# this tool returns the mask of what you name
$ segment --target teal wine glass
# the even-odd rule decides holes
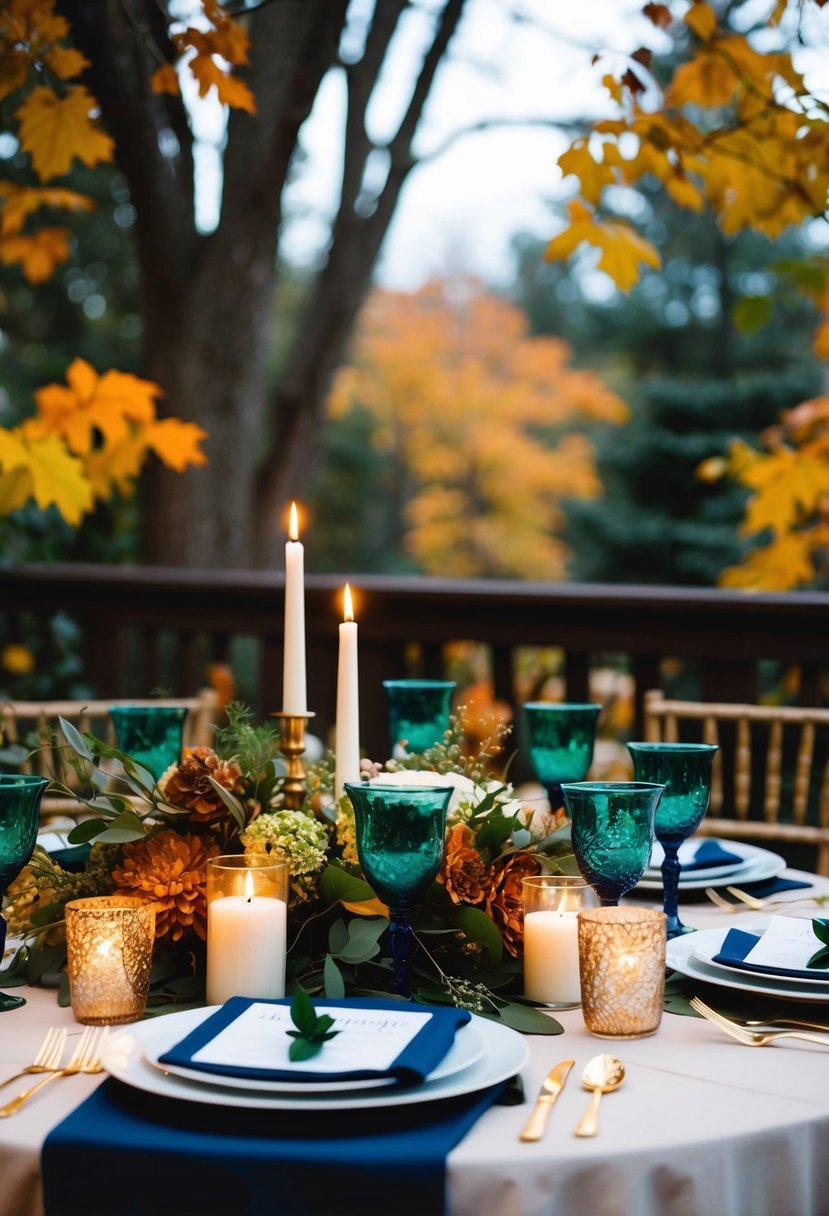
[[[390,909],[390,936],[395,992],[409,996],[406,968],[412,941],[411,914],[416,902],[425,892],[438,872],[444,853],[446,813],[453,791],[452,786],[403,786],[361,783],[355,784],[345,783],[345,789],[354,807],[357,851],[364,876],[376,894]]]
[[[128,754],[158,778],[162,775],[169,766],[181,759],[183,727],[189,709],[181,706],[147,705],[130,705],[126,706],[110,706],[109,711],[115,730],[119,750]]]
[[[45,777],[23,774],[0,774],[0,898],[4,895],[9,885],[20,873],[31,857],[36,843],[41,799],[48,782]],[[16,1008],[26,1003],[25,999],[0,993],[0,1013]],[[0,914],[0,960],[5,948],[6,920]]]
[[[678,895],[681,864],[678,858],[679,847],[686,838],[693,835],[704,816],[709,804],[713,760],[718,748],[715,744],[695,744],[656,742],[632,742],[627,745],[633,760],[635,775],[639,780],[661,782],[665,785],[665,791],[658,805],[655,818],[655,834],[665,851],[662,865],[663,905],[667,920],[667,933],[669,939],[694,930],[680,922],[678,911]]]
[[[552,809],[562,806],[561,786],[563,782],[582,782],[586,777],[592,762],[597,722],[602,706],[597,704],[538,702],[527,702],[523,707],[531,760],[536,776],[544,786]]]
[[[441,741],[449,725],[451,695],[457,682],[448,680],[402,679],[382,681],[388,697],[389,729],[392,749],[402,743],[408,753],[419,754]]]
[[[598,895],[602,906],[616,906],[621,897],[638,883],[649,861],[653,839],[655,810],[665,786],[660,783],[630,782],[596,782],[566,783],[562,785],[563,797],[571,823],[572,848],[581,874]]]

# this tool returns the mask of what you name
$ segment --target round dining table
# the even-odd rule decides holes
[[[829,1047],[791,1039],[761,1048],[741,1045],[702,1018],[666,1012],[656,1034],[642,1039],[607,1041],[588,1034],[579,1009],[556,1012],[563,1034],[527,1036],[531,1055],[522,1073],[525,1101],[519,1105],[492,1105],[448,1156],[446,1210],[450,1216],[828,1216],[829,1204]],[[0,1121],[0,1216],[42,1216],[40,1154],[45,1135],[101,1083],[101,1077],[80,1075],[58,1079],[14,1116]],[[82,1030],[69,1009],[58,1008],[54,990],[22,988],[28,1003],[0,1019],[0,1080],[31,1062],[49,1026],[67,1026],[70,1047]],[[626,1076],[620,1088],[602,1099],[598,1135],[586,1139],[573,1134],[591,1099],[579,1082],[588,1059],[607,1051],[623,1060]],[[518,1140],[542,1081],[555,1062],[573,1059],[571,1074],[551,1113],[545,1136],[534,1144]],[[750,922],[751,912],[728,913],[704,899],[683,905],[683,920],[699,929]],[[788,914],[817,915],[813,895],[829,895],[829,879],[788,870],[785,875],[811,881],[812,887],[779,896]],[[798,1003],[789,1002],[792,1017],[797,1017]]]

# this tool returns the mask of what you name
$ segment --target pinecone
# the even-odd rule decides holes
[[[244,790],[244,781],[241,770],[234,760],[221,760],[210,747],[195,747],[188,750],[183,760],[162,780],[161,789],[166,801],[172,805],[188,809],[191,813],[191,821],[195,824],[207,824],[224,817],[228,812],[220,796],[210,783],[210,777],[233,794],[242,794]]]

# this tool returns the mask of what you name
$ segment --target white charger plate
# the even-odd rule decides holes
[[[740,855],[737,860],[719,865],[696,868],[692,870],[682,870],[680,874],[680,885],[685,885],[688,881],[705,880],[709,886],[711,881],[719,876],[731,876],[736,871],[745,866],[745,858]],[[664,856],[663,847],[658,841],[654,841],[650,863],[646,870],[645,877],[661,881],[661,867]],[[708,838],[694,837],[683,842],[678,851],[679,861],[683,865],[694,860],[698,848]],[[719,844],[727,851],[737,854],[738,850],[731,842],[718,840]]]
[[[704,962],[697,954],[698,950],[717,952],[732,925],[725,925],[717,928],[684,934],[667,942],[666,965],[681,974],[713,985],[795,1001],[829,1004],[829,986],[819,983],[813,985],[809,982],[791,983],[782,977],[770,977],[754,972],[721,969]],[[768,915],[740,923],[740,927],[750,932],[763,932],[770,919]]]
[[[475,1092],[511,1078],[525,1066],[529,1057],[529,1046],[517,1031],[473,1014],[471,1023],[480,1035],[484,1049],[482,1057],[475,1063],[452,1075],[413,1088],[320,1094],[265,1093],[228,1088],[221,1085],[197,1083],[164,1071],[148,1062],[144,1054],[145,1046],[152,1041],[155,1050],[167,1050],[197,1026],[213,1010],[197,1009],[167,1015],[159,1022],[144,1022],[111,1032],[104,1053],[104,1065],[109,1074],[134,1088],[161,1096],[221,1106],[287,1110],[343,1110],[402,1105],[438,1100]]]
[[[826,987],[829,983],[829,972],[825,972],[823,976],[817,975],[813,978],[793,975],[784,976],[775,972],[754,970],[750,971],[737,966],[717,961],[712,957],[719,952],[720,947],[713,942],[708,941],[700,943],[695,943],[696,947],[693,953],[695,958],[712,968],[729,972],[741,976],[748,975],[777,982],[781,981],[786,984],[805,985],[820,987]],[[739,928],[751,933],[755,933],[759,936],[760,931],[755,927],[749,927],[741,923]]]
[[[254,1079],[214,1073],[160,1061],[160,1056],[170,1048],[168,1033],[163,1029],[156,1039],[152,1039],[144,1045],[143,1052],[147,1061],[160,1070],[200,1084],[250,1091],[308,1094],[350,1092],[367,1089],[387,1088],[398,1084],[395,1077],[368,1078],[357,1080],[287,1081],[283,1079]],[[453,1076],[474,1064],[484,1055],[485,1045],[476,1025],[470,1021],[457,1032],[452,1046],[442,1061],[426,1078],[429,1083]],[[202,1012],[208,1015],[216,1012],[221,1006],[216,1006]]]
[[[684,881],[680,880],[680,890],[701,890],[707,887],[724,887],[730,885],[741,886],[746,883],[759,881],[776,876],[786,868],[786,862],[784,858],[768,850],[740,842],[722,841],[724,846],[742,856],[743,860],[738,868],[725,875],[720,868],[716,877],[702,878],[696,873]],[[662,878],[650,877],[646,875],[637,885],[636,890],[663,891]]]

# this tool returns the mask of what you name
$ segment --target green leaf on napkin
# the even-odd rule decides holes
[[[822,920],[812,919],[812,930],[818,939],[823,944],[820,949],[813,954],[808,961],[807,966],[822,969],[829,969],[829,924]]]
[[[289,1050],[289,1059],[294,1062],[307,1060],[317,1055],[322,1049],[324,1043],[337,1035],[340,1031],[333,1031],[329,1028],[334,1024],[334,1019],[328,1015],[318,1016],[307,992],[300,985],[293,996],[290,1013],[292,1022],[298,1029],[285,1032],[295,1040]]]

